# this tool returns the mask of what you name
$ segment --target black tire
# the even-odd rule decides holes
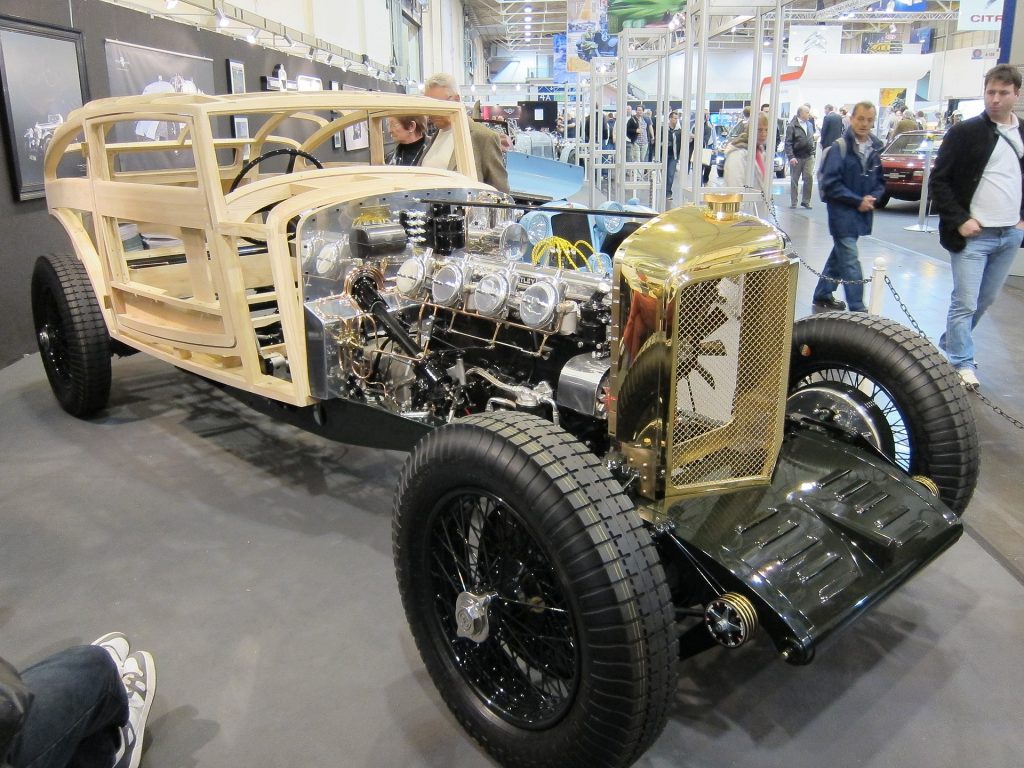
[[[67,255],[49,255],[38,257],[33,271],[31,287],[32,311],[38,346],[49,383],[61,407],[74,417],[86,418],[103,409],[108,402],[111,383],[111,341],[85,267],[77,258]]]
[[[876,209],[883,209],[887,206],[891,199],[890,193],[886,192],[879,198],[875,200],[874,207]]]
[[[619,485],[582,443],[545,420],[514,411],[474,415],[432,432],[415,447],[402,471],[394,505],[393,549],[400,592],[413,637],[435,686],[464,729],[503,765],[560,768],[617,768],[632,764],[662,732],[675,691],[678,650],[673,610],[660,559],[650,536]],[[456,636],[455,599],[470,593],[494,595],[486,607],[489,635],[480,639]]]
[[[980,464],[978,435],[969,399],[955,370],[929,341],[893,320],[863,314],[835,312],[804,318],[795,323],[789,382],[790,397],[808,386],[819,386],[864,396],[867,407],[886,421],[878,429],[888,436],[881,450],[910,474],[930,477],[939,487],[940,497],[956,514],[962,514],[975,490]]]

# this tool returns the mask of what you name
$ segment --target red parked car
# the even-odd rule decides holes
[[[920,201],[924,170],[924,166],[928,148],[931,145],[933,163],[945,132],[940,131],[919,130],[906,132],[896,136],[890,144],[884,148],[881,156],[885,186],[885,193],[876,203],[876,208],[884,208],[891,198],[910,201]]]

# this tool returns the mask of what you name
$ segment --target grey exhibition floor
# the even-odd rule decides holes
[[[21,666],[70,644],[119,628],[156,655],[160,678],[143,765],[148,768],[263,766],[417,766],[447,768],[493,765],[450,718],[422,668],[401,613],[391,562],[390,506],[401,455],[335,444],[262,418],[205,383],[140,356],[116,361],[111,406],[100,418],[86,423],[63,415],[50,394],[37,355],[0,370],[0,654]],[[975,400],[983,451],[982,482],[967,515],[968,533],[954,548],[822,652],[810,667],[794,668],[780,662],[762,640],[736,652],[714,651],[684,664],[676,703],[665,732],[638,765],[649,767],[1018,767],[1024,764],[1024,730],[1019,726],[1024,676],[1020,639],[1024,632],[1024,522],[1019,501],[1022,434]],[[863,241],[865,257],[888,253],[892,278],[929,335],[941,328],[950,276],[934,236],[902,232],[914,213],[898,209],[879,215],[874,239]],[[1014,279],[978,333],[984,390],[1007,411],[1024,415],[1019,383],[1024,283]],[[829,250],[821,203],[812,211],[782,209],[781,221],[808,262],[820,266]],[[801,272],[800,315],[806,311],[813,279]],[[884,315],[900,316],[890,296]]]

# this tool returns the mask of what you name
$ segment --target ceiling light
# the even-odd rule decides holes
[[[332,64],[334,58],[334,54],[329,52],[325,60],[325,64],[329,66]]]
[[[523,11],[528,14],[533,12],[532,11],[532,7],[528,5],[524,7]]]
[[[295,44],[294,42],[287,33],[283,33],[283,38],[285,42],[289,48],[293,47]]]
[[[308,50],[308,54],[307,54],[310,59],[314,59],[316,54],[316,50],[318,50],[313,46],[311,45]]]
[[[492,84],[491,91],[492,89],[492,93],[497,91],[497,86],[496,84]]]
[[[226,16],[222,10],[218,8],[216,11],[217,21],[217,25],[222,28],[226,27],[230,24],[230,19]]]
[[[515,86],[515,90],[517,91],[521,91],[521,85],[517,83]]]
[[[532,16],[530,15],[526,15],[524,19],[525,22],[531,22],[532,20]]]
[[[255,28],[251,28],[247,34],[246,33],[245,39],[251,44],[256,44],[258,37],[258,33]]]
[[[526,24],[524,29],[528,31],[532,29],[532,25],[530,24]]]
[[[166,0],[165,7],[166,5],[166,10],[172,10],[178,5],[178,0]]]
[[[472,84],[470,88],[471,93],[476,93],[476,85],[474,84]]]

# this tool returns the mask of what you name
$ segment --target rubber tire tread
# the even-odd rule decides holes
[[[415,642],[436,687],[459,722],[501,765],[528,768],[623,768],[638,759],[662,732],[677,686],[678,645],[673,607],[660,559],[649,533],[614,477],[582,443],[550,422],[528,414],[500,411],[469,416],[428,434],[411,452],[402,470],[395,498],[392,544],[400,594]],[[462,487],[485,488],[512,502],[538,542],[548,543],[571,605],[575,605],[582,674],[576,700],[562,719],[544,731],[518,729],[487,709],[434,645],[428,625],[429,603],[416,588],[429,589],[429,575],[416,569],[414,548],[423,541],[432,505],[448,491]]]
[[[955,370],[931,342],[905,326],[892,320],[859,313],[829,312],[801,319],[795,323],[789,382],[790,394],[800,379],[817,369],[833,366],[851,367],[875,380],[889,392],[906,419],[911,441],[910,474],[929,476],[939,487],[941,500],[958,515],[963,513],[975,489],[980,468],[979,440],[970,400]],[[807,344],[813,352],[810,357],[801,356],[800,348]]]
[[[45,353],[40,349],[48,379],[55,396],[63,409],[68,413],[79,418],[88,418],[103,409],[108,404],[111,385],[111,340],[85,266],[75,256],[64,254],[49,254],[38,257],[33,270],[32,281],[33,317],[37,333],[41,325],[43,308],[39,304],[44,290],[49,289],[53,294],[61,320],[67,347],[68,365],[70,372],[69,380],[62,379],[46,361]]]

